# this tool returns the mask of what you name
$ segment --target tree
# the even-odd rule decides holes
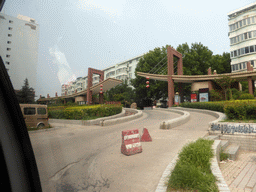
[[[225,52],[221,55],[213,55],[210,63],[211,63],[210,65],[212,69],[217,71],[218,74],[229,73],[231,72],[231,67],[230,65],[231,61],[230,57],[230,53]]]
[[[29,87],[29,83],[27,77],[24,81],[24,85],[21,90],[16,91],[17,98],[19,103],[35,103],[34,99],[35,95],[34,89],[31,87]]]
[[[129,106],[133,101],[134,103],[135,93],[133,89],[133,88],[128,86],[127,79],[120,84],[115,87],[110,89],[111,90],[106,91],[106,93],[104,95],[104,99],[108,101],[121,101],[121,103],[125,106]]]
[[[167,49],[168,45],[164,46],[166,47],[159,48],[159,47],[155,49],[150,51],[142,57],[139,61],[135,70],[135,74],[136,78],[130,81],[132,85],[135,89],[135,100],[138,106],[141,107],[146,106],[150,106],[154,100],[158,100],[161,98],[166,99],[168,96],[168,83],[164,81],[158,81],[150,79],[149,78],[149,82],[150,88],[146,88],[146,78],[138,76],[137,72],[153,73],[158,74],[167,74]]]
[[[219,79],[215,79],[215,81],[222,89],[224,91],[225,99],[226,100],[228,99],[227,94],[228,93],[230,93],[230,90],[232,83],[233,83],[236,81],[232,79],[228,76],[222,75],[220,76],[223,77]],[[230,98],[232,98],[232,96],[231,94]],[[232,91],[231,93],[232,94]]]

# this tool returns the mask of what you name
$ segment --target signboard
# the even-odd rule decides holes
[[[196,102],[197,102],[197,95],[198,94],[194,93],[192,94],[191,95],[191,103]]]
[[[245,123],[246,124],[238,123],[213,123],[211,124],[210,125],[210,132],[214,133],[223,134],[237,134],[235,135],[242,134],[248,134],[255,135],[256,133],[256,126],[255,124],[251,124]]]
[[[174,98],[174,103],[175,105],[179,105],[180,101],[180,96],[179,95],[175,95]]]
[[[208,102],[209,100],[208,101],[209,95],[209,93],[199,93],[199,102]]]
[[[203,89],[199,89],[199,102],[208,102],[209,100],[209,88],[205,88]]]

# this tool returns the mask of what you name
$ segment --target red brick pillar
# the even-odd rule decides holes
[[[99,104],[103,104],[103,92],[102,95],[100,92],[99,95]]]
[[[183,68],[182,57],[182,53],[178,59],[178,64],[177,68],[178,72],[178,75],[183,75]],[[184,99],[183,94],[184,96],[183,91],[183,85],[182,83],[178,83],[178,89],[180,98],[180,102],[183,103],[184,101]]]
[[[87,92],[87,104],[90,105],[92,104],[92,91],[90,89],[92,86],[92,77],[93,73],[92,75],[92,69],[90,68],[88,68],[88,77]]]
[[[174,82],[171,75],[175,74],[174,73],[173,60],[173,54],[171,52],[171,47],[168,47],[167,50],[168,67],[168,107],[172,107],[174,99]]]
[[[249,93],[253,95],[254,94],[253,89],[254,91],[254,85],[252,79],[252,77],[249,77],[247,78],[248,82],[248,87]],[[253,71],[253,67],[252,67],[250,62],[247,62],[247,71]]]
[[[208,81],[208,86],[210,92],[213,88],[213,82],[212,81]],[[208,75],[212,75],[211,68],[210,66],[208,69]]]

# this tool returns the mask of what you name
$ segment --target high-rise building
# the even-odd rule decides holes
[[[247,67],[246,63],[250,61],[254,68],[256,67],[256,34],[256,2],[246,6],[233,11],[228,14],[229,35],[230,41],[231,63],[231,71],[234,72],[246,71]]]
[[[118,63],[107,68],[103,69],[104,73],[104,79],[111,78],[113,78],[121,80],[127,80],[128,85],[131,86],[131,84],[130,80],[135,78],[135,69],[139,61],[139,59],[144,55],[139,55],[139,56],[129,59],[123,62]],[[83,77],[78,77],[75,82],[71,82],[68,84],[63,84],[61,88],[61,96],[74,94],[76,92],[80,92],[86,90],[87,86],[87,76]],[[95,85],[99,83],[99,75],[95,74],[93,76],[93,85]]]
[[[38,52],[39,30],[39,26],[35,20],[26,16],[20,15],[16,18],[2,13],[0,13],[0,27],[1,31],[0,36],[0,54],[4,62],[9,75],[15,90],[19,90],[24,85],[24,81],[27,77],[29,84],[29,86],[35,89],[36,85],[36,81],[38,58]]]

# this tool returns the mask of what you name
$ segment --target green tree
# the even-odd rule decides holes
[[[16,93],[17,97],[19,103],[35,103],[34,99],[35,95],[34,89],[31,87],[29,87],[29,83],[27,77],[24,81],[24,86],[22,86],[22,89],[17,91]]]
[[[139,61],[135,70],[135,74],[136,78],[130,81],[132,85],[135,89],[135,95],[136,95],[135,99],[138,106],[140,107],[152,105],[152,102],[161,98],[167,98],[168,94],[168,83],[164,81],[158,81],[150,79],[149,84],[150,88],[146,88],[146,78],[138,76],[136,72],[141,72],[159,74],[167,74],[167,46],[160,48],[159,47],[154,49],[150,51],[142,57]]]
[[[230,78],[229,76],[221,75],[222,78],[218,79],[215,79],[215,81],[217,84],[217,85],[221,87],[223,91],[225,96],[225,100],[227,100],[228,99],[228,94],[231,95],[229,94],[233,94],[232,93],[230,89],[233,82],[234,84],[235,80]],[[232,98],[232,96],[233,95],[229,96],[229,98]]]
[[[111,90],[106,91],[106,93],[104,95],[104,99],[107,101],[121,101],[122,104],[127,107],[133,102],[134,102],[135,94],[135,92],[133,88],[128,86],[127,79],[120,84],[115,87],[110,89]]]
[[[217,71],[218,74],[229,73],[231,72],[231,67],[230,65],[231,61],[230,57],[230,53],[225,52],[221,55],[213,55],[210,63],[211,63],[210,65],[212,69]]]

